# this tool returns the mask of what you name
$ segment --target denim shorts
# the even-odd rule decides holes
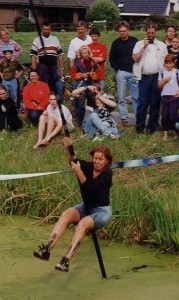
[[[93,218],[94,222],[94,228],[97,229],[98,229],[104,226],[108,223],[112,216],[112,212],[110,206],[103,206],[91,208],[89,210],[89,214],[86,213],[85,208],[83,203],[76,205],[75,207],[78,211],[80,215],[80,219],[88,215]]]

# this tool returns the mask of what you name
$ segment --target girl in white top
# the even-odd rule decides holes
[[[170,54],[169,54],[165,56],[164,64],[164,68],[159,72],[158,85],[158,87],[163,90],[161,90],[161,97],[162,115],[162,119],[161,121],[163,129],[163,140],[167,140],[168,138],[168,131],[171,130],[175,130],[175,124],[177,116],[178,104],[179,94],[178,71],[175,67],[175,59],[174,55]]]
[[[49,98],[49,102],[50,102],[47,108],[40,117],[39,121],[38,132],[38,139],[37,143],[33,146],[33,149],[37,149],[40,146],[46,146],[52,138],[60,132],[63,134],[64,133],[62,121],[60,112],[58,106],[57,98],[54,92],[50,92]],[[62,105],[61,105],[67,125],[69,132],[71,132],[74,130],[74,126],[72,122],[72,116],[69,110],[66,106]]]

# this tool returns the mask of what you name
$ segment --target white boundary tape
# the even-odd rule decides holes
[[[169,155],[171,156],[157,157],[145,158],[137,160],[132,160],[126,161],[116,162],[112,164],[112,169],[123,168],[138,167],[143,166],[147,166],[156,164],[161,163],[165,163],[170,162],[179,161],[179,155]]]
[[[73,172],[70,170],[66,170],[64,171],[57,171],[53,172],[39,173],[34,173],[24,174],[20,174],[4,175],[0,175],[0,181],[8,180],[19,179],[30,178],[34,177],[43,176],[55,174],[64,173]]]
[[[137,160],[133,160],[117,162],[112,164],[111,167],[112,169],[125,168],[136,167],[153,165],[159,163],[163,163],[170,162],[179,161],[179,155],[169,155],[171,156],[157,157],[149,158],[145,158]],[[38,173],[20,174],[4,175],[0,175],[0,181],[11,180],[16,179],[20,179],[36,177],[50,175],[54,174],[67,173],[72,172],[72,170],[65,170],[63,171],[48,172],[42,173]]]

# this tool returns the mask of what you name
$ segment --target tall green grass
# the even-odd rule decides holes
[[[133,243],[148,244],[153,247],[157,247],[162,249],[162,251],[179,251],[178,238],[178,211],[177,207],[178,203],[178,162],[145,167],[114,170],[113,183],[111,194],[111,202],[113,213],[113,217],[109,225],[105,229],[106,236],[124,243]],[[0,208],[1,214],[19,214],[35,218],[40,224],[46,222],[54,222],[64,209],[81,201],[77,181],[73,173],[66,173],[41,177],[17,180],[5,181],[0,181]],[[48,147],[36,150],[32,150],[32,146],[36,140],[37,130],[28,126],[17,133],[1,133],[0,138],[4,138],[0,142],[0,173],[4,174],[46,172],[51,171],[66,170],[70,168],[67,161],[66,154],[60,135],[52,141]],[[171,140],[166,143],[162,142],[162,132],[157,132],[152,136],[136,136],[133,128],[130,128],[124,137],[117,141],[113,141],[107,138],[102,142],[111,149],[114,157],[114,161],[126,160],[158,155],[162,156],[177,153],[178,142]],[[73,134],[74,146],[77,155],[82,158],[90,159],[89,152],[97,143],[93,143],[86,140],[79,140],[80,131],[78,127]],[[158,152],[156,153],[156,143],[158,143]]]
[[[149,206],[152,221],[154,226],[154,230],[151,234],[151,238],[153,239],[154,244],[159,245],[161,249],[165,252],[169,252],[178,251],[179,247],[179,203],[178,194],[175,192],[172,193],[172,195],[167,195],[162,191],[159,192],[150,203],[150,208]]]

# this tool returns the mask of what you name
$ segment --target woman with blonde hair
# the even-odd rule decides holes
[[[98,77],[96,71],[98,69],[98,65],[91,57],[91,51],[88,46],[81,46],[78,52],[78,55],[73,65],[70,70],[70,75],[75,81],[74,89],[76,89],[80,87],[86,87],[95,83],[98,83]],[[75,100],[73,104],[73,109],[74,115],[77,119],[80,125],[82,124],[84,117],[85,112],[85,108],[81,102]]]
[[[77,57],[75,60],[74,66],[70,69],[70,76],[76,80],[75,88],[76,87],[77,88],[80,82],[80,86],[88,85],[92,83],[92,81],[98,81],[98,78],[96,72],[95,72],[98,68],[98,64],[91,58],[92,54],[92,53],[89,47],[82,45],[78,51]],[[82,83],[79,81],[83,81]]]
[[[7,28],[1,28],[0,31],[0,62],[2,62],[5,58],[4,54],[2,50],[4,46],[10,45],[13,49],[13,59],[17,59],[22,53],[23,51],[22,47],[9,37],[9,32]]]

